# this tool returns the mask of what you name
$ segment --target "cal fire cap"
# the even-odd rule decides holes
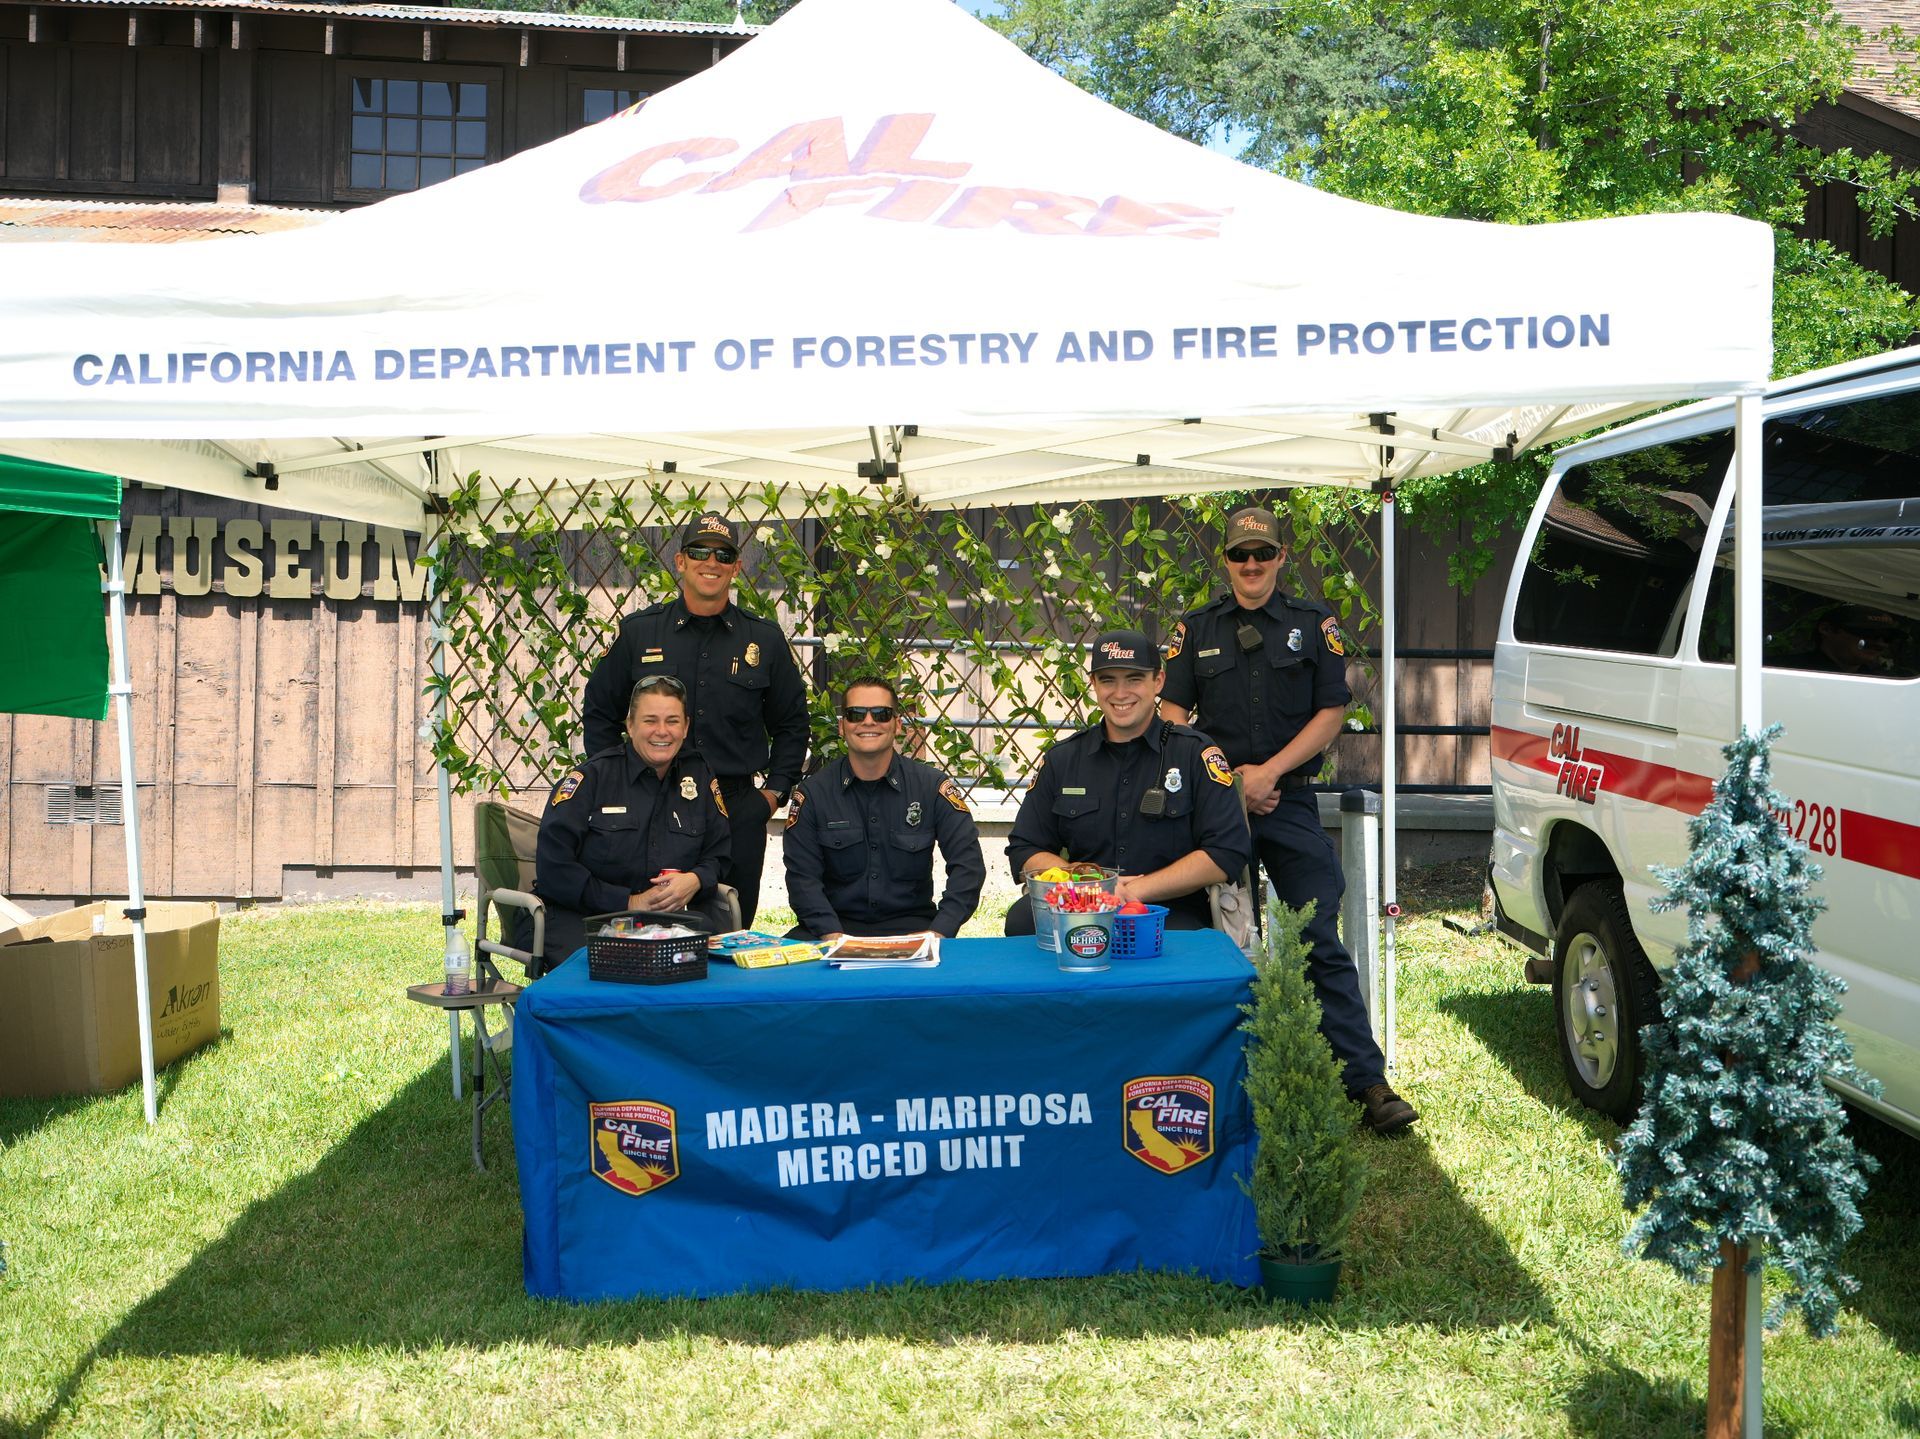
[[[680,544],[682,549],[691,544],[723,544],[739,550],[740,544],[736,526],[719,513],[708,512],[702,514],[689,524],[682,534]]]
[[[1160,652],[1141,631],[1129,629],[1103,631],[1094,644],[1090,659],[1090,671],[1095,673],[1105,670],[1132,670],[1147,673],[1157,672],[1161,669]]]
[[[1257,508],[1245,508],[1233,513],[1227,521],[1222,550],[1229,551],[1243,544],[1282,546],[1280,526],[1276,517],[1271,511]]]

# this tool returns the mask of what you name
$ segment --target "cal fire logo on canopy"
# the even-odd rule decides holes
[[[1210,1082],[1196,1075],[1143,1076],[1128,1081],[1123,1088],[1123,1142],[1128,1152],[1148,1166],[1163,1173],[1177,1173],[1210,1157],[1213,1152],[1214,1089]]]
[[[629,1100],[589,1104],[590,1132],[590,1161],[593,1174],[626,1195],[644,1195],[679,1177],[675,1109],[650,1100]]]

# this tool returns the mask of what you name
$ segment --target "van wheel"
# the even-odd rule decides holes
[[[1632,931],[1623,893],[1616,880],[1583,885],[1567,903],[1556,932],[1553,994],[1563,1063],[1572,1091],[1581,1102],[1625,1125],[1633,1119],[1640,1102],[1642,1057],[1640,1028],[1660,1018],[1657,977]]]

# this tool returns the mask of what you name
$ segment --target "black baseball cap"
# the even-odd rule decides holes
[[[738,550],[740,545],[737,527],[725,517],[716,512],[708,512],[702,514],[692,521],[681,534],[680,545],[682,549],[691,544],[726,545]]]
[[[1096,673],[1105,670],[1131,670],[1147,673],[1158,672],[1161,668],[1160,651],[1143,632],[1132,629],[1116,629],[1102,632],[1095,641],[1090,658],[1090,672]]]
[[[1272,511],[1250,506],[1237,511],[1229,517],[1225,529],[1222,551],[1229,551],[1243,544],[1268,545],[1284,548],[1279,522]]]

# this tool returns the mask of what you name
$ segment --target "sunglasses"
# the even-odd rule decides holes
[[[655,690],[662,690],[677,696],[684,700],[687,694],[686,684],[677,677],[669,674],[657,674],[644,677],[635,684],[632,693],[634,697]]]
[[[737,562],[739,555],[738,549],[728,546],[719,546],[699,544],[683,546],[680,553],[689,559],[696,562],[715,560],[724,565],[731,565]]]
[[[893,720],[897,712],[893,706],[881,705],[847,705],[841,711],[841,718],[848,723],[860,723],[870,719],[883,723]]]
[[[1245,563],[1249,562],[1266,563],[1275,560],[1280,553],[1279,548],[1271,545],[1240,547],[1226,551],[1225,558],[1231,563]]]

